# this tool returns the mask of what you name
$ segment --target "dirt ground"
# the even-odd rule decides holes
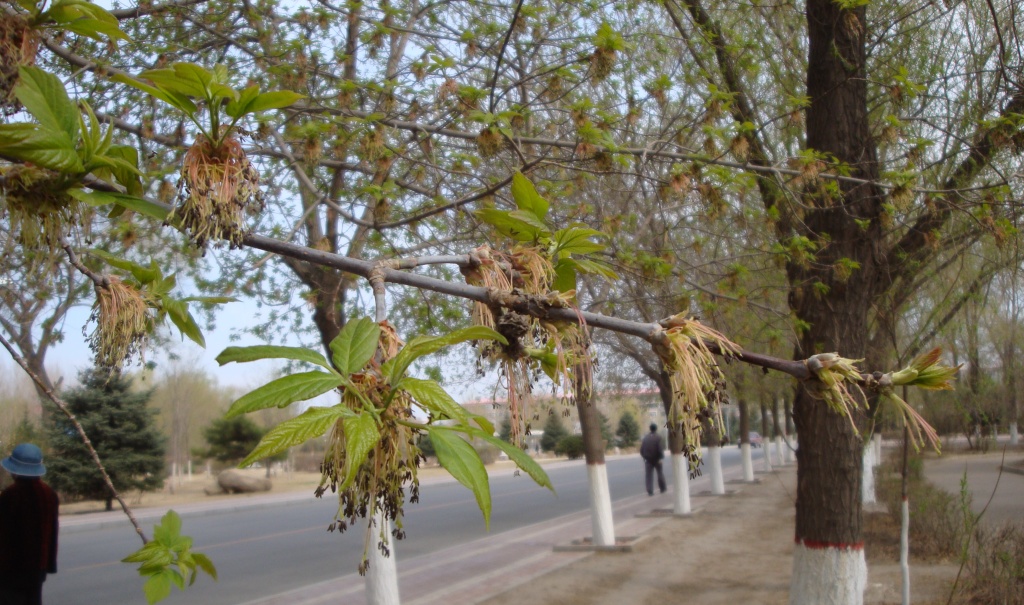
[[[794,499],[796,476],[794,467],[762,476],[759,485],[742,486],[737,494],[700,503],[704,510],[690,518],[669,518],[638,543],[632,553],[597,553],[506,593],[483,602],[487,605],[661,605],[684,602],[704,605],[769,604],[788,604],[795,517]],[[900,574],[897,548],[867,545],[869,573],[865,604],[900,604]],[[911,584],[914,604],[945,603],[958,567],[944,562],[913,562]],[[898,542],[898,527],[892,538]],[[889,519],[884,512],[877,515]]]

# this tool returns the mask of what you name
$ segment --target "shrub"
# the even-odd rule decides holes
[[[582,435],[568,435],[560,439],[557,444],[554,451],[559,455],[564,455],[571,459],[578,459],[584,455],[584,444]]]

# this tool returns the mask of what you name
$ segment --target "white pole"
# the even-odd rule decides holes
[[[870,445],[863,448],[862,459],[863,477],[862,484],[862,503],[866,504],[876,502],[874,474],[874,447]]]
[[[743,473],[743,481],[748,482],[754,482],[754,474],[751,450],[751,447],[749,443],[741,443],[741,453]]]
[[[372,531],[368,557],[369,566],[366,577],[366,599],[368,605],[400,605],[400,601],[396,560],[395,541],[391,535],[390,521],[379,510],[376,516],[376,525],[380,533]],[[387,537],[387,546],[390,556],[384,556],[378,545],[381,535]]]
[[[910,605],[910,578],[909,555],[909,507],[907,497],[903,497],[901,504],[901,514],[902,518],[901,533],[900,560],[900,566],[902,574],[902,605]]]
[[[674,501],[673,513],[679,515],[689,515],[692,511],[691,506],[689,482],[689,464],[687,456],[681,453],[671,455],[673,473]]]
[[[713,495],[724,495],[725,491],[724,480],[721,461],[721,446],[709,446],[706,451],[710,469],[710,477]]]
[[[602,463],[587,465],[590,493],[592,529],[592,538],[594,546],[615,546],[615,534],[606,464]]]

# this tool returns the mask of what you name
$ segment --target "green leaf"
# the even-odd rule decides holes
[[[210,98],[210,86],[213,80],[212,74],[198,65],[183,63],[176,63],[168,68],[147,70],[138,75],[141,79],[148,80],[161,90],[206,100]]]
[[[158,552],[164,550],[164,546],[159,543],[154,541],[150,541],[140,549],[122,559],[121,562],[130,563],[145,563],[150,561],[155,558]]]
[[[584,227],[573,226],[555,232],[553,239],[555,243],[555,253],[560,255],[575,254],[587,254],[604,250],[606,245],[592,241],[592,238],[605,236],[603,232]]]
[[[545,225],[537,226],[538,220],[534,214],[531,218],[525,211],[508,212],[492,208],[483,208],[474,213],[481,220],[491,225],[500,233],[517,241],[532,242],[548,235],[549,231]],[[524,215],[527,219],[523,220]]]
[[[47,130],[63,133],[72,147],[79,136],[79,111],[68,95],[61,81],[54,75],[36,67],[22,65],[19,69],[20,82],[14,89],[15,94],[25,107],[39,122],[42,127]]]
[[[411,395],[425,410],[430,412],[434,418],[449,419],[464,421],[468,419],[469,413],[461,406],[445,391],[441,385],[434,381],[408,377],[404,377],[395,385],[395,389],[402,389]]]
[[[174,510],[169,510],[162,518],[159,524],[154,527],[154,541],[168,546],[174,543],[180,535],[182,524],[180,517]]]
[[[17,159],[56,171],[73,174],[80,174],[85,170],[71,140],[63,132],[46,129],[34,124],[9,124],[0,126],[0,147],[6,157]]]
[[[416,359],[435,352],[445,347],[472,340],[495,340],[503,344],[507,344],[505,337],[492,329],[481,326],[471,326],[437,337],[429,337],[419,336],[414,338],[393,358],[385,362],[382,367],[382,373],[389,378],[389,382],[394,386],[402,377],[408,368]]]
[[[229,296],[191,296],[189,297],[181,298],[180,301],[185,302],[198,302],[204,304],[221,304],[233,302],[238,302],[237,298]]]
[[[345,437],[345,480],[338,490],[346,490],[354,479],[359,469],[365,461],[369,453],[380,440],[381,435],[373,416],[366,411],[343,421],[342,426]]]
[[[114,176],[119,183],[123,185],[130,196],[141,196],[143,192],[138,165],[139,161],[137,148],[126,145],[113,145],[106,152],[106,156],[115,160],[111,168]]]
[[[161,221],[165,220],[170,212],[168,208],[160,204],[138,197],[118,193],[94,191],[87,192],[81,189],[71,189],[68,193],[83,202],[93,206],[100,206],[112,204],[125,208]]]
[[[518,171],[513,176],[511,190],[515,203],[520,210],[525,210],[529,211],[541,220],[545,218],[549,207],[549,203],[544,198],[540,196],[532,182]]]
[[[493,423],[484,416],[472,414],[471,417],[472,421],[476,423],[480,428],[483,431],[487,434],[492,435],[495,433],[495,429]]]
[[[561,259],[554,265],[555,277],[552,283],[552,288],[560,292],[567,292],[576,290],[577,284],[577,272],[576,274],[577,265],[570,259]]]
[[[461,438],[451,429],[440,427],[429,427],[428,433],[437,455],[438,461],[452,476],[473,492],[483,516],[488,530],[491,510],[491,501],[488,476],[483,463],[477,453],[470,444]]]
[[[248,112],[248,108],[259,94],[259,87],[255,84],[244,89],[239,93],[238,97],[227,104],[224,109],[226,115],[235,119],[239,119]]]
[[[329,370],[333,370],[326,360],[324,356],[317,352],[305,348],[267,345],[260,345],[247,347],[227,347],[215,358],[219,365],[235,362],[243,363],[265,359],[286,359],[306,362],[324,367]]]
[[[294,418],[284,421],[266,433],[251,453],[240,463],[239,467],[245,467],[256,461],[275,456],[291,447],[304,443],[309,440],[320,436],[327,432],[339,419],[354,416],[353,412],[342,403],[331,407],[312,407]]]
[[[143,590],[148,603],[152,605],[164,599],[170,595],[172,586],[171,576],[175,574],[172,570],[166,569],[153,575],[147,580],[143,586]]]
[[[339,334],[330,344],[333,362],[339,373],[345,376],[362,370],[367,363],[372,359],[377,349],[380,335],[380,326],[367,316],[358,319],[348,321]]]
[[[205,554],[199,553],[192,553],[192,557],[195,565],[209,575],[215,580],[217,580],[217,572],[215,567],[211,560]]]
[[[566,259],[571,261],[577,268],[577,270],[585,274],[593,274],[602,276],[609,279],[617,279],[618,275],[611,266],[604,262],[591,259]]]
[[[249,114],[274,109],[289,107],[306,96],[292,91],[281,90],[262,93],[255,97],[245,108],[244,113]]]
[[[465,432],[470,436],[482,439],[504,451],[515,464],[530,476],[539,486],[548,488],[554,493],[554,488],[549,478],[543,468],[521,448],[513,444],[493,436],[493,432],[480,431],[471,428]]]
[[[129,85],[142,91],[180,110],[190,117],[194,117],[198,111],[197,106],[185,95],[181,93],[169,90],[163,90],[162,88],[119,74],[115,74],[112,79],[117,82]]]
[[[190,312],[187,303],[169,298],[161,298],[161,308],[166,311],[173,324],[178,328],[182,335],[188,338],[205,349],[205,339],[199,326]]]
[[[342,385],[344,379],[336,374],[316,371],[293,374],[277,379],[241,397],[231,405],[224,417],[229,418],[245,413],[273,407],[283,408],[295,402],[307,400],[328,392]]]

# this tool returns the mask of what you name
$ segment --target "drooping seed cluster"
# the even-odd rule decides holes
[[[236,138],[228,137],[217,147],[205,137],[201,136],[185,155],[179,183],[179,203],[168,218],[168,222],[179,219],[182,228],[196,245],[204,249],[210,241],[226,240],[232,249],[238,247],[247,233],[246,220],[248,215],[260,212],[263,208],[262,194],[259,188],[259,176]]]
[[[96,326],[88,338],[90,348],[94,355],[95,364],[101,368],[113,370],[121,368],[127,361],[143,352],[153,321],[146,302],[141,293],[113,276],[108,276],[104,285],[95,287],[97,298],[89,322],[95,322]]]
[[[80,224],[81,204],[66,192],[71,183],[68,176],[52,171],[29,165],[14,165],[0,170],[3,183],[0,192],[3,196],[3,210],[8,217],[11,230],[20,243],[28,247],[46,246],[53,250],[59,248],[61,238],[69,233],[72,228]]]

